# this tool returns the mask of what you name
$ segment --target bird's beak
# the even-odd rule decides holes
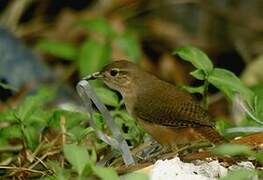
[[[83,80],[88,80],[86,81],[90,80],[94,80],[100,78],[104,77],[103,76],[100,72],[96,72],[83,78]]]

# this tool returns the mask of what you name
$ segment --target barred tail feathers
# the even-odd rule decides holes
[[[214,128],[210,127],[203,127],[201,128],[197,128],[197,130],[201,135],[212,143],[215,144],[220,144],[228,142],[227,139],[226,139],[217,132]]]

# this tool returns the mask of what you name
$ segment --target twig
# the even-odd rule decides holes
[[[65,144],[66,140],[66,130],[65,126],[66,120],[64,116],[61,116],[60,121],[60,126],[62,133],[62,143],[61,141],[62,146]],[[61,161],[61,167],[64,168],[64,161],[65,161],[63,156],[62,155],[60,159]]]
[[[202,103],[204,108],[207,109],[208,109],[208,100],[206,99],[208,99],[207,95],[209,82],[207,81],[209,80],[205,80],[204,83],[204,90],[202,96],[203,94]]]
[[[0,166],[0,169],[5,169],[19,171],[26,171],[34,173],[42,174],[43,175],[48,175],[44,172],[40,171],[26,168],[22,167],[16,167],[4,166]],[[13,172],[12,174],[14,174]]]
[[[56,150],[54,151],[48,152],[40,157],[41,158],[37,158],[37,161],[35,163],[28,167],[28,169],[33,169],[39,162],[43,162],[44,159],[48,156],[56,154],[60,152],[60,150]],[[45,166],[47,167],[48,166],[44,165]]]

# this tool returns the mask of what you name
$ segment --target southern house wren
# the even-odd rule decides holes
[[[95,73],[87,78],[85,79],[102,79],[103,81],[108,87],[117,91],[122,95],[127,110],[131,115],[137,119],[139,125],[141,125],[146,131],[148,133],[163,146],[173,148],[180,144],[185,144],[202,140],[207,140],[215,144],[224,142],[224,139],[214,128],[215,123],[209,114],[198,103],[194,101],[191,95],[179,89],[173,85],[159,79],[153,75],[146,72],[141,69],[136,65],[128,61],[123,60],[119,61],[114,61],[106,66],[99,72]]]

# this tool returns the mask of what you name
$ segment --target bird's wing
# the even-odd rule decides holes
[[[154,123],[155,124],[159,124],[164,126],[177,127],[177,128],[184,127],[195,127],[210,126],[214,126],[214,122],[207,112],[207,111],[202,108],[199,104],[191,100],[186,100],[181,97],[162,96],[162,98],[158,98],[159,96],[156,97],[152,96],[148,96],[144,95],[139,98],[137,103],[133,106],[133,114],[137,117],[145,121]],[[145,103],[140,103],[140,100],[144,102]]]

